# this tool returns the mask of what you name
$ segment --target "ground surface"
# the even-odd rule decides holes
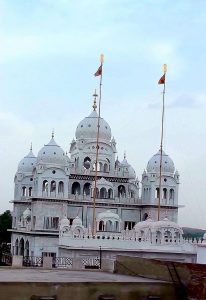
[[[139,277],[130,276],[110,273],[99,271],[80,271],[58,270],[51,270],[39,269],[27,268],[15,269],[8,267],[0,267],[0,282],[160,282],[156,280]]]

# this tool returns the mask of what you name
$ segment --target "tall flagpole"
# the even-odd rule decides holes
[[[164,71],[164,75],[162,77],[164,78],[163,85],[164,83],[163,89],[162,110],[161,127],[161,134],[160,151],[160,172],[159,185],[159,189],[158,206],[158,222],[160,219],[160,205],[162,194],[161,187],[162,189],[162,167],[163,149],[163,145],[164,127],[164,123],[165,105],[165,88],[166,78],[167,66],[165,63],[163,69]],[[160,85],[162,82],[159,81]]]
[[[101,112],[101,101],[102,91],[101,93],[102,85],[102,71],[104,60],[104,56],[102,53],[100,57],[100,62],[101,64],[97,72],[99,72],[96,76],[100,75],[99,94],[99,100],[98,115],[97,130],[96,149],[95,169],[95,177],[94,184],[93,203],[93,217],[92,232],[93,237],[96,233],[96,207],[97,189],[97,178],[98,164],[99,146],[99,136]]]

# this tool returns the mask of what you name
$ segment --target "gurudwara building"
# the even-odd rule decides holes
[[[160,150],[152,156],[142,174],[141,185],[132,166],[128,161],[125,154],[122,160],[118,159],[116,141],[111,132],[111,128],[104,118],[100,118],[99,137],[99,153],[97,170],[96,229],[95,237],[92,233],[91,229],[93,217],[93,202],[97,137],[98,114],[96,110],[96,101],[94,101],[92,112],[80,121],[76,128],[75,137],[71,142],[69,155],[56,143],[53,132],[50,141],[41,148],[36,157],[31,150],[19,163],[14,180],[15,184],[13,206],[13,219],[11,249],[13,255],[30,256],[78,256],[83,256],[87,251],[91,253],[101,247],[111,256],[115,248],[117,253],[132,253],[136,255],[138,250],[142,252],[146,251],[152,253],[174,252],[192,254],[193,250],[183,248],[182,229],[176,224],[178,215],[178,197],[179,175],[171,158],[163,151],[162,168],[162,174],[160,208],[160,221],[157,221],[157,213],[159,192],[160,162]]]

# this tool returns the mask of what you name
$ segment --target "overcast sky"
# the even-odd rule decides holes
[[[99,55],[103,52],[105,56],[102,99],[102,115],[110,125],[117,144],[119,159],[123,159],[123,154],[126,150],[128,162],[134,167],[139,179],[151,156],[158,151],[160,142],[160,133],[162,89],[157,83],[162,74],[162,65],[168,63],[166,90],[166,109],[164,150],[173,160],[180,174],[179,204],[186,207],[179,210],[179,224],[185,226],[206,228],[206,178],[205,174],[206,166],[206,80],[205,76],[206,54],[206,0],[195,0],[149,0],[145,1],[129,0],[80,0],[76,1],[62,0],[0,0],[0,155],[1,177],[0,185],[1,193],[1,212],[12,207],[9,201],[13,199],[13,180],[19,161],[28,153],[31,141],[33,145],[33,151],[36,155],[41,147],[50,140],[52,129],[55,128],[55,140],[67,152],[78,122],[91,112],[93,90],[98,87],[98,80],[93,75],[99,65]]]

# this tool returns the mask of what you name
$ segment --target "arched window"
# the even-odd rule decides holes
[[[164,239],[166,243],[168,243],[172,242],[172,233],[168,230],[167,229],[164,233]]]
[[[157,244],[161,244],[162,233],[159,231],[157,231],[156,234],[156,242]]]
[[[108,166],[105,162],[104,167],[104,172],[108,172]]]
[[[29,254],[29,241],[27,240],[25,244],[25,256],[27,256],[28,258]]]
[[[22,237],[19,243],[19,255],[24,256],[24,240]]]
[[[80,166],[79,165],[79,157],[77,157],[76,162],[76,167]]]
[[[118,197],[125,197],[126,195],[126,191],[125,186],[121,185],[119,185],[118,188]]]
[[[90,183],[86,183],[84,184],[83,193],[87,196],[91,195],[90,194],[90,190],[91,184]]]
[[[106,159],[108,163],[108,173],[110,170],[110,161],[107,157]]]
[[[155,198],[158,199],[159,199],[160,193],[159,192],[159,188],[156,188],[155,193]]]
[[[64,185],[63,181],[60,181],[58,185],[58,193],[64,193]]]
[[[22,187],[22,196],[26,196],[26,187],[24,187],[26,186]]]
[[[50,192],[56,192],[56,183],[53,179],[53,181],[51,181]]]
[[[96,188],[96,198],[99,198],[99,190],[100,189]],[[93,191],[93,198],[95,194],[95,188]]]
[[[108,191],[108,198],[111,199],[113,198],[113,190],[110,188]]]
[[[72,185],[71,193],[75,195],[80,195],[81,194],[80,191],[80,184],[78,182],[74,182]]]
[[[102,187],[100,190],[100,198],[107,198],[107,193],[106,188]]]
[[[47,195],[48,193],[48,181],[46,180],[43,181],[42,190],[44,193],[45,191]]]
[[[98,171],[102,172],[103,170],[103,166],[102,162],[99,162],[98,167]]]
[[[135,194],[135,192],[131,190],[130,193],[130,197],[133,198],[134,198]]]
[[[111,219],[110,221],[109,219],[106,223],[106,231],[113,231],[113,227]]]
[[[29,197],[33,196],[32,195],[32,187],[29,187]]]
[[[119,222],[117,221],[115,221],[114,226],[114,231],[118,232],[119,230]]]
[[[91,160],[88,156],[84,158],[84,163],[83,164],[86,169],[89,169],[91,164]]]
[[[144,221],[148,218],[148,214],[146,213],[144,213],[142,221],[143,220]]]
[[[170,189],[170,197],[169,195],[170,200],[174,200],[174,189]]]
[[[99,231],[104,231],[104,223],[105,222],[101,221],[99,223]]]
[[[167,199],[167,189],[165,188],[163,188],[163,199]]]
[[[16,239],[15,244],[15,255],[18,255],[19,245],[18,239]]]

